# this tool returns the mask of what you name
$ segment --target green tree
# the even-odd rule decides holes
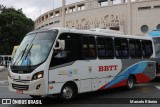
[[[26,34],[34,29],[34,22],[30,19],[25,16],[22,11],[22,9],[20,9],[16,10],[16,9],[12,7],[8,8],[2,5],[0,5],[0,55],[4,54],[7,55],[11,55],[12,50],[15,45],[19,45],[22,40]]]

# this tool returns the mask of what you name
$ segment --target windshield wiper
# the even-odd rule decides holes
[[[24,59],[26,59],[28,55],[30,53],[30,50],[32,49],[33,46],[33,44],[29,48]],[[27,67],[30,67],[30,62],[29,62],[29,66],[28,66],[28,63],[27,63]]]
[[[23,57],[28,46],[28,44],[26,46],[25,49],[21,52],[17,58],[14,63],[14,62],[13,67],[15,66],[15,64],[18,64],[19,62]],[[21,58],[19,58],[21,56]],[[22,56],[21,55],[22,55]]]

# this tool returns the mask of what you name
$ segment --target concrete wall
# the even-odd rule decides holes
[[[132,0],[130,3],[130,0],[129,1],[121,0],[121,3],[119,4],[113,4],[115,3],[109,0],[107,5],[105,6],[99,6],[99,4],[97,0],[91,0],[90,2],[86,1],[84,1],[72,4],[65,7],[67,12],[65,15],[65,27],[67,27],[66,24],[67,21],[72,21],[72,23],[76,20],[84,19],[102,16],[103,15],[114,15],[118,14],[119,16],[123,15],[123,24],[121,24],[119,25],[120,31],[124,32],[124,34],[140,35],[144,35],[148,32],[153,30],[156,29],[157,25],[160,24],[160,19],[159,21],[160,13],[159,15],[160,9],[160,0]],[[57,8],[59,9],[52,10],[46,13],[45,13],[39,17],[37,19],[35,22],[35,29],[53,27],[63,27],[62,9],[61,8]],[[40,19],[47,14],[49,15],[52,11],[55,16],[55,11],[56,11],[58,10],[60,11],[60,15],[52,18],[44,19],[44,21],[39,22],[39,18]],[[149,29],[148,30],[147,32],[142,32],[141,29],[142,25],[147,25]],[[82,4],[84,4],[85,8],[86,9],[78,11],[78,6]],[[77,11],[69,13],[69,8],[75,6],[75,10]],[[105,28],[104,23],[100,23],[98,27],[100,28]],[[88,28],[92,29],[96,27],[95,25],[91,25]],[[76,28],[78,27],[72,26],[68,26],[71,28]],[[48,23],[54,23],[52,24],[48,25],[50,24]],[[110,28],[108,26],[106,28]],[[49,24],[46,26],[44,25]],[[89,26],[89,25],[85,24],[88,26]]]

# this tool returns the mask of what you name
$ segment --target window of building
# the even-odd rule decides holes
[[[58,21],[54,21],[54,24],[60,23],[60,20],[56,20]]]
[[[56,11],[55,14],[55,16],[60,16],[60,11]]]
[[[95,38],[91,36],[88,37],[84,37],[82,38],[83,44],[83,55],[85,59],[95,59],[97,57],[96,52],[96,47],[95,43],[96,45]]]
[[[52,22],[50,23],[48,24],[51,25],[54,23]]]
[[[110,27],[111,30],[115,30],[119,31],[120,29],[120,27]]]
[[[112,4],[120,4],[121,2],[121,0],[110,0],[114,3]]]
[[[128,58],[128,40],[123,38],[115,38],[114,43],[115,41],[115,54],[116,58]]]
[[[105,6],[109,5],[108,4],[108,0],[99,0],[98,3],[100,7]]]
[[[53,13],[50,13],[50,17],[52,18],[53,17]]]
[[[138,7],[138,10],[142,10],[151,9],[151,6],[147,6],[143,7]]]
[[[65,13],[67,14],[68,13],[68,9],[66,7],[65,9]]]
[[[144,33],[148,32],[149,28],[147,25],[142,25],[141,27],[141,31]]]
[[[130,54],[130,57],[133,58],[142,58],[141,45],[141,44],[140,40],[130,39],[129,44],[129,48],[130,52],[129,50]]]
[[[160,5],[156,5],[156,6],[153,7],[156,8],[158,8],[156,9],[160,8]]]
[[[73,7],[69,7],[69,13],[74,12],[76,11],[75,6],[71,6]]]
[[[153,52],[152,46],[152,42],[148,40],[143,40],[142,43],[142,54],[144,58],[150,58],[152,56]]]
[[[42,21],[44,21],[44,15],[42,18]]]
[[[78,6],[78,11],[85,10],[85,5],[83,4],[79,5]]]
[[[97,40],[97,47],[98,55],[99,59],[110,59],[114,58],[114,52],[113,43],[113,39],[111,38],[102,37],[98,37]]]
[[[48,19],[48,15],[49,14],[45,15],[45,18]]]

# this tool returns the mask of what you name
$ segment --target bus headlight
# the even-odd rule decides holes
[[[40,72],[34,74],[32,78],[32,80],[36,80],[42,78],[43,78],[44,71],[40,71]]]

